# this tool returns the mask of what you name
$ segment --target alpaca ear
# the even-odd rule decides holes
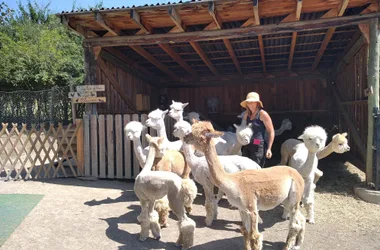
[[[164,137],[159,137],[157,141],[159,143],[157,144],[162,144],[163,140],[164,142]]]
[[[183,109],[190,103],[184,103],[183,105],[182,103],[182,107]]]
[[[163,111],[162,116],[162,118],[165,118],[165,116],[168,112],[170,110],[166,109],[168,110]]]
[[[205,133],[205,136],[208,137],[213,138],[217,138],[223,135],[224,133],[219,131],[215,131],[213,132],[209,132]]]
[[[249,128],[252,128],[252,125],[254,124],[250,123],[248,125]]]
[[[149,144],[152,138],[149,134],[145,134],[146,139],[148,142]]]
[[[302,140],[303,138],[303,134],[298,137],[296,138]]]
[[[347,132],[343,132],[345,133],[342,133],[342,136],[346,137],[347,136]]]
[[[174,104],[174,100],[172,100],[172,104]]]
[[[235,124],[232,125],[237,129],[239,127]]]
[[[198,123],[198,120],[194,118],[192,118],[192,122],[193,124]]]

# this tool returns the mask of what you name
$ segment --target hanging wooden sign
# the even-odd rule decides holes
[[[88,97],[97,97],[97,92],[93,91],[88,91],[84,92],[69,92],[68,97],[71,98]]]
[[[105,103],[106,101],[106,97],[81,97],[77,98],[72,98],[73,103]]]
[[[80,85],[76,87],[77,92],[81,92],[96,91],[105,91],[105,85]]]

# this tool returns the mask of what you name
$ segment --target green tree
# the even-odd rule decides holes
[[[0,25],[0,88],[8,90],[23,89],[37,90],[49,88],[53,86],[62,86],[82,83],[84,74],[83,65],[83,59],[82,38],[70,31],[60,23],[59,19],[49,11],[49,4],[45,6],[40,6],[34,2],[33,5],[30,1],[24,6],[19,4],[16,14],[5,22]]]

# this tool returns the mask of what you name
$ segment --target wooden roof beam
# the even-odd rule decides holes
[[[326,34],[317,54],[313,64],[312,67],[312,69],[316,69],[333,35],[335,31],[336,27],[330,27],[326,33]],[[336,11],[336,16],[340,17],[341,16],[343,15],[348,5],[349,1],[350,0],[342,0],[341,4],[339,8],[340,9],[333,9],[328,12],[323,16],[320,18],[330,18],[332,14],[330,13],[335,13]]]
[[[115,29],[115,28],[110,25],[109,26],[100,12],[96,12],[94,13],[95,17],[95,21],[104,28],[110,33],[115,36],[117,36],[121,35],[120,31]]]
[[[243,73],[241,69],[240,64],[236,56],[232,46],[229,40],[230,39],[223,39],[223,41],[234,64],[238,71],[240,75],[243,75]],[[215,6],[215,2],[209,2],[209,6],[208,10],[211,16],[212,17],[217,28],[218,29],[222,29],[222,23],[216,12]]]
[[[88,38],[83,40],[84,46],[88,47],[93,46],[100,46],[104,47],[113,46],[120,46],[141,45],[165,43],[176,43],[206,41],[220,40],[226,38],[230,39],[233,38],[250,37],[260,35],[291,33],[294,31],[302,31],[319,30],[331,27],[345,27],[367,22],[371,19],[380,17],[380,12],[366,14],[336,17],[326,19],[308,20],[295,22],[263,25],[253,26],[241,28],[204,31],[199,31],[180,33],[152,34],[148,36],[139,35],[131,36],[121,36],[94,38]]]
[[[142,24],[141,19],[138,13],[135,9],[131,9],[130,13],[130,17],[140,28],[140,32],[139,30],[138,34],[144,34],[142,33],[149,34],[150,34],[150,31]]]
[[[358,26],[361,32],[361,33],[365,38],[366,44],[369,44],[369,24],[367,23],[362,23],[364,24],[359,24]],[[363,15],[361,14],[366,14],[374,12],[378,12],[380,10],[380,6],[379,3],[373,3],[366,8],[359,14]]]
[[[131,48],[143,57],[168,75],[174,80],[178,81],[181,79],[173,72],[165,65],[160,62],[156,59],[148,52],[143,48],[140,46],[130,46],[130,48]]]
[[[214,75],[219,76],[219,73],[206,54],[199,44],[195,42],[189,42],[190,44],[200,57],[208,67],[213,73]]]
[[[264,44],[262,35],[258,35],[258,40],[260,51],[261,58],[263,71],[265,73],[267,72],[266,68],[265,55]],[[259,4],[258,0],[253,0],[253,15],[252,19],[253,21],[253,25],[258,26],[260,25],[260,18],[258,8]],[[246,24],[243,24],[242,27],[245,27]]]
[[[63,15],[61,17],[61,23],[71,30],[77,34],[81,36],[86,37],[85,35],[85,31],[82,26],[82,29],[78,29],[77,27],[77,29],[71,26],[70,23],[69,17],[67,17]]]
[[[175,61],[180,65],[189,73],[194,77],[197,78],[199,78],[199,76],[197,72],[193,69],[182,59],[180,55],[171,48],[169,44],[159,44],[160,47]]]

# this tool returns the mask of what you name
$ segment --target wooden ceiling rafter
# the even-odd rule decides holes
[[[131,50],[132,49],[143,57],[158,68],[165,73],[170,76],[173,80],[178,81],[179,81],[180,78],[165,65],[163,64],[152,56],[150,53],[140,46],[130,46]]]
[[[296,6],[296,10],[281,21],[282,23],[287,22],[292,22],[299,21],[300,19],[301,14],[302,10],[302,0],[297,0]],[[288,70],[291,70],[292,66],[293,59],[296,45],[298,32],[294,31],[292,33],[292,37],[290,46],[290,50],[288,60],[288,67],[287,65]]]
[[[104,17],[100,12],[96,11],[97,12],[94,12],[95,21],[105,29],[111,34],[115,36],[117,36],[122,35],[120,30],[118,30],[107,22]]]
[[[320,61],[336,29],[336,27],[329,27],[327,31],[323,41],[320,47],[313,64],[312,67],[313,70],[317,68]],[[341,5],[340,3],[339,9],[332,9],[323,16],[322,15],[321,19],[325,18],[338,17],[344,16],[343,15],[347,7],[350,0],[342,0]]]
[[[136,9],[131,9],[130,12],[130,17],[134,22],[134,23],[138,25],[140,29],[141,30],[137,32],[136,35],[146,34],[150,34],[151,32],[149,28],[143,25],[141,18],[139,14]]]
[[[237,58],[233,48],[229,40],[230,39],[223,39],[223,42],[226,47],[229,54],[237,70],[240,75],[243,75],[243,73],[241,69],[240,64]],[[221,22],[217,12],[216,11],[215,2],[213,1],[211,2],[209,2],[209,6],[208,10],[215,24],[218,29],[222,29],[222,22]]]

